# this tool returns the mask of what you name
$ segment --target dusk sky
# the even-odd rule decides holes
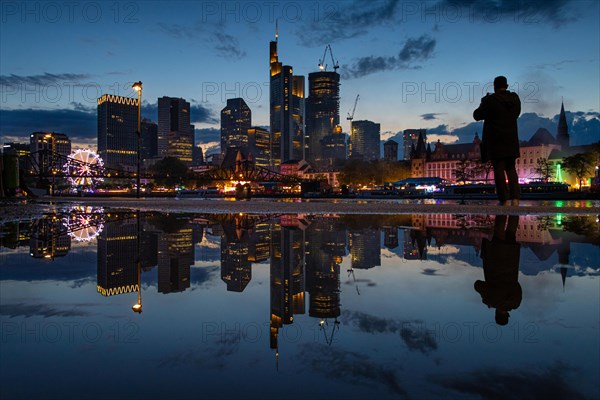
[[[480,126],[472,121],[472,112],[497,75],[507,75],[510,87],[521,95],[523,114],[519,121],[521,139],[527,139],[541,126],[556,134],[557,115],[563,98],[574,145],[600,141],[600,2],[557,0],[546,1],[472,0],[450,1],[356,1],[163,2],[159,1],[121,2],[1,2],[0,31],[0,129],[1,141],[27,141],[30,133],[37,130],[63,132],[71,136],[75,145],[96,147],[96,100],[103,92],[135,97],[131,82],[143,81],[144,115],[156,121],[156,103],[159,96],[183,97],[192,103],[192,119],[197,129],[196,139],[208,146],[218,140],[219,115],[228,98],[243,97],[252,110],[253,125],[268,126],[268,45],[275,35],[275,23],[278,19],[280,60],[301,76],[316,71],[326,45],[330,43],[342,77],[340,114],[344,132],[350,131],[346,116],[360,93],[355,120],[366,119],[381,123],[382,140],[408,128],[428,128],[429,141],[470,141]],[[331,71],[331,60],[328,54],[325,61]]]

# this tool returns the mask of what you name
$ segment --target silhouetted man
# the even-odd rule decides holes
[[[496,191],[501,205],[509,205],[518,206],[520,197],[517,172],[515,166],[515,160],[520,157],[517,121],[521,111],[521,103],[517,94],[507,90],[508,86],[506,77],[500,75],[494,79],[494,94],[488,94],[482,98],[480,106],[474,111],[473,116],[476,121],[484,120],[481,147],[481,158],[483,162],[491,161],[493,166]],[[508,186],[505,182],[508,178]]]
[[[491,241],[486,238],[482,240],[481,252],[485,281],[477,280],[474,285],[475,290],[481,295],[483,303],[490,308],[495,308],[495,320],[498,325],[507,325],[509,317],[509,311],[518,308],[522,299],[522,290],[518,280],[520,252],[520,244],[516,242],[516,232],[519,220],[518,215],[512,215],[508,217],[508,225],[506,215],[498,215],[495,220],[494,227],[494,233]]]

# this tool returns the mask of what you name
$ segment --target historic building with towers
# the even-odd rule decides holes
[[[470,180],[493,182],[493,172],[491,168],[485,168],[480,161],[480,145],[481,141],[476,131],[472,143],[446,144],[438,140],[433,149],[426,140],[423,132],[418,132],[416,144],[412,143],[410,153],[412,177],[438,177],[453,182],[457,181],[456,171],[469,167]],[[555,138],[546,128],[539,128],[529,140],[520,142],[520,156],[516,161],[517,173],[521,182],[541,179],[537,166],[539,159],[545,159],[550,163],[552,171],[552,180],[568,183],[575,188],[578,184],[577,179],[561,170],[561,163],[564,158],[580,153],[590,152],[595,145],[571,146],[564,104],[562,104]]]

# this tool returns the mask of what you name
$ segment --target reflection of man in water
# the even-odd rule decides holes
[[[495,316],[496,323],[500,325],[507,325],[509,317],[509,311],[518,308],[522,299],[522,290],[518,280],[520,249],[520,244],[516,242],[516,232],[518,225],[519,217],[515,215],[508,216],[508,224],[506,215],[499,215],[495,217],[494,232],[491,241],[485,238],[482,240],[481,255],[483,263],[485,281],[477,280],[474,285],[475,289],[482,297],[483,304],[496,309]]]

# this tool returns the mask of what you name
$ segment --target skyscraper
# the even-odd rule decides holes
[[[352,268],[361,269],[367,269],[381,265],[381,237],[379,229],[373,229],[369,228],[350,232],[351,244],[351,264]]]
[[[133,170],[137,164],[137,123],[138,99],[106,94],[98,99],[97,104],[98,132],[97,130],[98,146],[98,153],[103,160],[106,168],[130,169]]]
[[[398,143],[391,139],[384,143],[384,159],[387,161],[397,161],[398,159]]]
[[[66,156],[71,155],[71,141],[67,135],[60,133],[39,132],[35,132],[30,135],[30,143],[29,150],[34,160],[41,169],[47,169],[51,163],[50,154],[39,153],[49,149],[54,153]],[[56,165],[53,167],[60,169],[61,165]]]
[[[278,33],[275,41],[270,41],[270,103],[271,159],[270,166],[278,166],[283,162],[291,160],[300,160],[304,158],[304,76],[294,76],[292,67],[282,65],[278,58],[277,48]]]
[[[190,267],[194,262],[194,248],[192,240],[192,228],[188,223],[174,231],[163,232],[159,235],[158,246],[158,291],[162,293],[181,292],[190,287]],[[176,219],[172,219],[168,222],[174,222]]]
[[[228,148],[240,148],[247,151],[248,145],[248,130],[251,126],[251,110],[242,98],[227,99],[227,105],[221,111],[221,153],[225,154]]]
[[[192,160],[192,148],[194,145],[194,132],[190,120],[190,103],[182,98],[175,98],[164,96],[158,99],[158,156],[162,158],[168,156],[178,158],[190,167]]]
[[[141,123],[141,127],[140,146],[141,155],[140,156],[142,160],[157,157],[158,153],[158,127],[156,123],[152,121],[147,119],[143,119]]]
[[[138,284],[138,271],[136,262],[138,257],[138,233],[135,221],[130,220],[122,221],[107,223],[98,237],[97,276],[97,291],[104,296],[110,296],[137,291],[139,287]]]
[[[351,158],[359,158],[367,161],[380,159],[380,124],[365,120],[353,121],[351,125],[351,143],[352,145]]]
[[[324,151],[322,142],[325,137],[334,133],[336,128],[339,124],[339,87],[340,75],[336,72],[321,71],[309,73],[309,95],[306,101],[306,111],[305,158],[310,162],[313,167],[323,167],[329,164],[324,158]]]
[[[305,291],[304,270],[305,236],[303,230],[293,227],[283,226],[279,224],[273,226],[271,236],[270,289],[271,316],[270,321],[270,345],[273,349],[277,348],[277,341],[279,329],[285,325],[293,323],[294,314],[305,314]]]
[[[253,156],[255,164],[262,167],[269,167],[271,144],[269,131],[260,127],[252,127],[247,130],[248,136],[248,152]]]
[[[347,159],[347,146],[346,135],[341,132],[341,127],[338,126],[334,133],[328,135],[321,139],[320,143],[322,152],[322,163],[319,167],[337,165]]]

